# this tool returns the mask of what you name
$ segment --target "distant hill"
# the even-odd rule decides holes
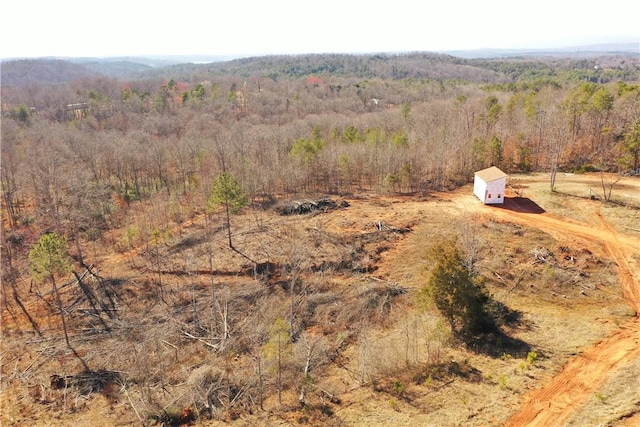
[[[85,58],[68,58],[69,61],[83,65],[98,73],[108,76],[126,80],[144,72],[180,64],[198,64],[220,62],[229,60],[235,58],[222,56],[192,55],[171,55],[169,56],[129,57]]]
[[[414,78],[447,81],[453,80],[486,83],[511,83],[526,80],[543,79],[561,81],[594,81],[605,82],[614,80],[637,81],[640,77],[640,58],[629,53],[619,53],[595,54],[588,57],[574,55],[558,56],[538,55],[488,58],[464,58],[447,54],[427,52],[408,53],[354,54],[322,54],[263,56],[206,64],[180,64],[145,71],[139,77],[181,81],[194,81],[224,76],[233,76],[244,79],[259,76],[268,77],[273,79],[318,76],[366,79],[376,78],[396,80]]]
[[[79,79],[105,76],[125,80],[156,79],[171,79],[185,81],[220,76],[236,76],[242,78],[258,75],[273,77],[301,77],[311,75],[329,74],[344,77],[371,78],[375,77],[396,79],[409,78],[457,79],[491,81],[499,80],[499,75],[493,70],[480,68],[466,60],[443,54],[429,53],[409,53],[405,54],[320,54],[263,56],[214,62],[209,57],[123,58],[85,58],[17,60],[2,62],[2,86],[22,86],[32,83],[55,83],[68,82]],[[192,60],[185,62],[174,62],[180,59]]]
[[[492,49],[443,53],[419,52],[360,54],[318,54],[261,56],[231,59],[227,57],[187,56],[88,58],[54,58],[9,60],[1,63],[2,86],[23,86],[34,83],[52,84],[104,77],[114,78],[123,81],[154,79],[184,81],[200,81],[213,78],[234,76],[243,79],[259,76],[273,78],[297,78],[309,76],[329,76],[368,79],[372,78],[395,79],[417,78],[424,79],[472,81],[486,83],[508,83],[536,79],[610,81],[618,79],[633,81],[639,80],[640,66],[640,55],[632,42],[625,44],[588,46],[548,50],[500,50]]]
[[[80,62],[81,65],[98,74],[119,79],[126,79],[130,76],[135,74],[144,72],[154,68],[153,66],[144,64],[139,62],[134,62],[123,60],[108,61],[100,60],[94,60],[92,61]],[[75,64],[76,60],[72,60]]]
[[[2,86],[26,86],[30,84],[48,84],[65,83],[77,80],[100,77],[100,74],[82,65],[59,59],[21,59],[2,62],[0,66]]]
[[[615,55],[622,54],[640,57],[640,42],[631,42],[627,43],[615,43],[567,47],[548,49],[495,49],[491,48],[467,50],[454,50],[442,51],[444,53],[458,57],[465,58],[487,59],[492,58],[527,57],[546,57],[581,58],[606,55]]]
[[[329,75],[339,77],[353,77],[363,79],[376,78],[402,79],[407,78],[424,78],[444,80],[455,79],[470,80],[494,81],[500,77],[495,71],[481,68],[465,59],[456,58],[450,55],[427,52],[414,52],[412,53],[345,54],[317,54],[261,56],[235,59],[230,61],[201,64],[180,64],[148,71],[142,74],[147,78],[170,78],[188,81],[193,78],[223,76],[231,75],[241,78],[248,78],[254,76],[264,76],[276,79],[280,77],[296,78],[314,75]]]
[[[108,77],[124,80],[144,77],[155,74],[151,71],[181,64],[205,64],[230,60],[232,57],[193,55],[188,56],[161,56],[139,57],[115,57],[101,58],[93,57],[59,58],[13,59],[3,60],[0,66],[2,82],[2,86],[24,86],[32,83],[49,84],[63,83],[81,79],[103,77]]]

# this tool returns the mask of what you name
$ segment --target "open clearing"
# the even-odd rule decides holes
[[[239,425],[297,425],[303,422],[319,425],[375,426],[448,426],[469,425],[550,426],[636,426],[640,416],[640,320],[640,178],[624,177],[613,189],[613,199],[629,206],[606,204],[588,197],[602,183],[599,175],[559,175],[555,193],[549,192],[547,174],[512,176],[512,183],[523,189],[522,198],[508,197],[504,206],[483,206],[466,186],[455,191],[424,196],[364,196],[347,198],[350,207],[312,216],[283,217],[267,211],[236,219],[240,230],[258,222],[272,234],[288,233],[295,242],[303,229],[312,235],[366,235],[384,227],[411,232],[397,233],[371,253],[379,255],[358,275],[336,275],[330,278],[331,286],[352,289],[372,280],[398,284],[408,291],[394,302],[389,315],[395,321],[368,333],[369,340],[356,343],[341,355],[341,363],[326,370],[317,384],[339,396],[342,403],[333,405],[329,419],[300,418],[295,411],[272,410],[236,420]],[[520,322],[507,328],[508,336],[539,356],[534,364],[524,365],[525,354],[493,354],[443,347],[441,358],[461,367],[462,374],[441,380],[434,375],[415,380],[416,366],[403,371],[412,322],[432,322],[432,317],[420,315],[415,308],[415,295],[427,278],[425,252],[438,239],[456,234],[478,238],[482,256],[477,265],[494,299],[520,315]],[[102,396],[96,396],[79,410],[48,413],[53,406],[26,402],[24,387],[41,384],[65,362],[44,360],[40,348],[12,344],[12,335],[3,338],[3,384],[12,379],[2,392],[2,425],[90,425],[139,424],[126,397],[108,405]],[[103,257],[99,262],[104,275],[127,272],[140,262],[138,249]],[[180,228],[181,240],[192,239],[205,218],[199,217]],[[363,354],[376,366],[380,384],[364,380]],[[254,233],[238,233],[237,246],[261,248]],[[314,251],[305,254],[314,265],[329,257],[322,240]],[[232,254],[225,264],[230,284],[244,283],[236,273]],[[183,282],[167,280],[167,294],[179,292]],[[384,383],[403,384],[402,393],[392,394]],[[179,271],[186,264],[178,257],[166,271]],[[17,326],[3,316],[3,330],[11,332]],[[26,374],[37,361],[42,372]],[[532,254],[543,254],[549,262],[539,262]],[[417,352],[425,350],[415,345],[415,360],[422,360]],[[13,353],[17,350],[26,352],[18,359]],[[218,425],[204,420],[197,425]],[[296,395],[284,397],[295,403]],[[386,376],[382,365],[391,367]]]
[[[559,190],[566,195],[553,194],[548,191],[548,175],[518,176],[515,181],[526,190],[523,198],[508,198],[504,206],[489,207],[479,204],[467,187],[439,197],[455,206],[454,211],[474,213],[480,216],[539,230],[553,237],[560,245],[582,248],[614,261],[624,298],[634,314],[640,312],[640,229],[640,211],[634,208],[613,211],[610,206],[588,200],[589,191],[601,184],[599,176],[563,175],[558,181]],[[518,404],[510,403],[512,414],[504,421],[504,425],[514,426],[613,425],[632,425],[639,420],[640,402],[640,325],[637,314],[591,343],[581,348],[563,362],[561,353],[555,363],[564,364],[554,376],[540,378],[540,384],[529,384],[525,387],[530,389]],[[618,393],[628,399],[617,413],[610,407],[603,411],[599,407],[605,399],[599,389],[607,381],[626,376],[626,382],[619,382],[620,388],[607,394]],[[393,414],[387,416],[387,423],[377,407],[374,419],[377,425],[410,425],[418,419],[420,425],[439,425],[438,421],[420,414],[404,417]],[[423,242],[413,242],[409,239],[400,244],[394,255],[386,259],[385,266],[393,271],[390,276],[401,269],[402,261],[416,251]],[[633,206],[640,205],[640,180],[631,178],[624,181],[621,192],[617,194],[614,187],[614,199],[630,201]],[[443,422],[447,425],[488,425],[503,424],[497,414],[478,424],[474,413],[473,419]],[[578,304],[572,305],[574,321],[580,319],[579,312],[595,311],[595,306]],[[535,312],[538,322],[544,310],[542,301],[535,302],[529,298],[529,311]],[[572,329],[554,328],[552,333],[561,335],[560,339],[571,340]],[[418,217],[421,208],[407,203],[404,212],[415,209]],[[367,420],[360,420],[362,425],[367,425]],[[609,322],[603,318],[597,318],[601,322]],[[553,207],[547,212],[546,205]],[[570,218],[579,217],[581,221]]]

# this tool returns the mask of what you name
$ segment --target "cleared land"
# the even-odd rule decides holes
[[[299,254],[298,270],[315,305],[306,330],[331,340],[349,335],[335,360],[314,373],[314,389],[329,391],[340,399],[299,411],[296,388],[285,391],[282,406],[271,396],[264,403],[265,411],[240,415],[235,422],[241,425],[409,425],[554,425],[633,425],[640,412],[640,322],[640,245],[640,179],[627,176],[614,186],[611,198],[627,205],[605,204],[588,196],[602,182],[599,175],[562,175],[554,193],[548,192],[548,175],[512,176],[511,184],[524,190],[522,198],[510,197],[502,207],[483,206],[466,186],[453,192],[416,196],[362,196],[346,198],[349,206],[313,215],[283,216],[270,208],[241,215],[234,220],[236,245],[252,255],[267,251],[274,266]],[[91,395],[50,390],[48,382],[51,373],[75,373],[76,365],[60,341],[27,338],[25,319],[3,315],[2,370],[2,423],[8,425],[47,425],[54,423],[89,425],[139,424],[145,410],[144,392],[157,391],[156,398],[184,405],[176,396],[186,393],[195,373],[215,362],[204,344],[182,336],[180,348],[174,348],[183,329],[163,320],[170,317],[180,321],[200,294],[207,296],[209,276],[203,250],[205,218],[199,216],[174,228],[163,250],[168,251],[161,270],[167,307],[145,294],[149,278],[159,274],[145,246],[109,254],[105,247],[95,251],[102,276],[117,276],[135,284],[120,288],[121,306],[156,320],[100,341],[75,341],[88,361],[102,361],[106,368],[134,373],[144,345],[146,371],[151,379],[160,369],[166,383],[163,390],[138,378],[129,387]],[[501,348],[467,349],[452,345],[436,314],[418,310],[415,297],[427,278],[425,252],[436,240],[457,234],[464,245],[478,247],[478,268],[494,300],[519,319],[504,327],[506,343]],[[272,295],[287,301],[291,270],[255,284],[242,269],[246,261],[224,248],[226,236],[216,234],[217,280],[224,292],[241,292],[253,304]],[[368,311],[357,311],[362,298],[380,290],[402,289],[402,293],[386,294],[388,304],[376,298]],[[41,321],[55,331],[56,319],[41,307]],[[240,357],[227,363],[237,369],[253,367]],[[367,313],[367,319],[360,319],[352,313]],[[40,305],[34,300],[27,308],[34,310]],[[245,318],[255,322],[255,316],[247,311]]]

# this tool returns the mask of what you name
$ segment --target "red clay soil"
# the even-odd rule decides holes
[[[635,317],[589,349],[570,359],[559,373],[538,389],[532,391],[524,396],[520,407],[506,421],[504,425],[513,427],[532,426],[562,426],[598,389],[605,381],[613,376],[615,372],[628,366],[640,356],[640,319]],[[618,234],[610,224],[600,215],[599,210],[595,211],[587,224],[547,212],[530,199],[506,197],[504,205],[484,206],[466,192],[457,191],[452,193],[439,193],[436,197],[453,203],[455,207],[500,221],[511,222],[540,230],[563,242],[572,242],[577,247],[587,248],[591,252],[611,259],[615,262],[623,293],[628,303],[636,312],[640,314],[640,267],[637,260],[640,260],[640,244],[632,237]],[[622,426],[639,425],[633,422],[640,420],[640,414],[636,413],[622,422]],[[593,210],[594,203],[576,201],[577,209]]]
[[[599,386],[617,370],[622,369],[640,356],[640,319],[636,316],[593,347],[567,361],[561,372],[540,388],[525,395],[522,405],[506,422],[504,426],[561,426],[590,397],[597,391]],[[640,254],[640,246],[636,239],[618,235],[597,211],[595,215],[599,219],[600,226],[596,227],[584,225],[568,219],[546,213],[532,206],[530,202],[519,200],[506,200],[505,207],[488,207],[484,210],[488,215],[542,230],[559,239],[578,239],[580,243],[594,252],[603,252],[610,256],[616,264],[625,299],[636,312],[640,312],[640,270],[633,256]],[[626,421],[638,420],[638,413]]]
[[[521,405],[505,422],[504,426],[563,426],[571,415],[583,405],[614,372],[627,367],[640,356],[640,319],[636,316],[589,349],[570,359],[559,373],[539,388],[524,395]],[[507,197],[503,206],[482,206],[473,196],[466,193],[456,192],[437,195],[442,199],[446,199],[467,210],[472,209],[478,213],[497,220],[511,222],[525,226],[539,229],[562,241],[574,241],[581,247],[588,248],[591,252],[609,256],[615,263],[625,299],[636,312],[640,314],[640,245],[637,239],[617,233],[596,210],[593,215],[593,221],[589,225],[546,212],[529,199]],[[625,426],[639,425],[640,413],[635,413],[621,424]],[[124,253],[105,261],[109,265],[124,260],[132,254]]]

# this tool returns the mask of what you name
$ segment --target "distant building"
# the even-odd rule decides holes
[[[85,102],[81,103],[67,104],[65,108],[66,118],[69,120],[78,120],[86,117],[89,109],[89,104]]]
[[[485,204],[500,204],[504,203],[504,197],[506,184],[507,174],[500,170],[499,168],[492,166],[492,167],[485,169],[476,172],[474,178],[474,194]]]

